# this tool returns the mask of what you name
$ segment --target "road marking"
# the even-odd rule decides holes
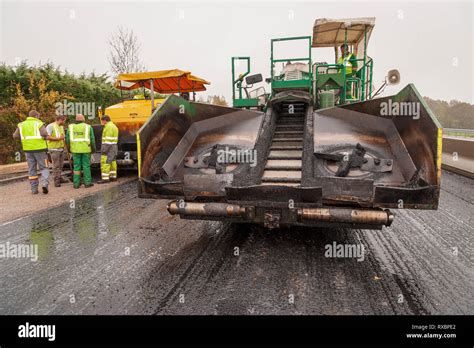
[[[22,217],[6,222],[1,225],[2,227],[10,224],[21,220],[26,218],[30,216],[31,215],[27,215],[27,216]]]

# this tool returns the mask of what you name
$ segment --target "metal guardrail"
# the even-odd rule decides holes
[[[445,136],[443,139],[442,168],[470,178],[474,178],[474,137],[465,137]],[[459,133],[470,134],[474,134],[474,130],[459,130]],[[446,134],[449,129],[444,128],[443,133]],[[457,129],[452,133],[456,133]]]
[[[17,171],[19,172],[15,172],[6,174],[0,174],[0,186],[1,186],[15,182],[25,180],[28,178],[28,171]],[[65,170],[67,171],[63,171],[63,175],[66,176],[71,176],[72,174],[70,170]],[[38,173],[39,176],[42,173]],[[51,172],[51,167],[50,170]]]
[[[444,134],[451,133],[462,133],[467,134],[474,135],[474,130],[470,129],[461,129],[447,128],[443,128],[443,132]]]
[[[0,186],[14,182],[23,180],[28,178],[28,173],[26,172],[24,173],[20,172],[18,173],[13,173],[9,175],[0,175]]]

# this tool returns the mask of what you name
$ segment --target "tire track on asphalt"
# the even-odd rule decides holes
[[[210,228],[208,232],[201,237],[198,241],[182,250],[169,261],[160,266],[159,273],[175,272],[175,262],[180,259],[186,263],[186,265],[180,265],[181,273],[175,280],[174,284],[161,298],[155,310],[155,314],[167,313],[170,308],[175,308],[177,303],[176,299],[181,294],[185,294],[185,302],[187,297],[196,290],[192,288],[199,288],[200,284],[204,283],[213,277],[223,263],[225,251],[229,251],[229,245],[230,237],[235,227],[227,223],[214,222],[209,224]],[[195,255],[190,257],[185,254],[191,252]],[[232,253],[228,252],[229,256]]]

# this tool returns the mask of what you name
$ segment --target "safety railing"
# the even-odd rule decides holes
[[[266,91],[264,87],[262,86],[248,92],[248,97],[251,98],[258,98],[262,96],[266,95]]]
[[[353,76],[347,77],[346,73],[346,68],[344,64],[324,64],[314,63],[312,70],[314,73],[315,80],[312,88],[316,88],[318,79],[323,75],[330,74],[339,74],[342,78],[340,84],[342,88],[340,100],[341,103],[361,101],[366,100],[368,96],[370,96],[372,92],[372,82],[373,60],[369,57],[367,61],[361,58],[355,60],[364,64],[362,66]],[[341,89],[338,87],[327,87],[330,89]],[[346,93],[350,89],[352,93]]]
[[[271,73],[272,89],[273,87],[273,82],[276,80],[275,75],[275,63],[282,62],[307,62],[309,68],[308,68],[309,79],[308,80],[308,87],[311,94],[312,90],[312,82],[313,78],[311,69],[310,68],[312,66],[311,59],[311,43],[312,39],[311,36],[302,36],[298,37],[278,38],[271,40]],[[276,42],[295,41],[298,40],[308,41],[308,57],[286,58],[277,58],[279,59],[274,58],[274,45]]]
[[[474,130],[470,129],[461,129],[447,128],[443,128],[443,134],[446,135],[454,136],[469,137],[474,137]]]

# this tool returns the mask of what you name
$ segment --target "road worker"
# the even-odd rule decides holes
[[[47,132],[49,136],[47,143],[48,147],[48,151],[52,162],[52,168],[54,184],[55,187],[60,187],[62,183],[66,183],[69,181],[61,177],[64,159],[65,137],[64,124],[67,116],[61,115],[57,115],[54,122],[50,123],[46,128]]]
[[[76,117],[76,123],[69,125],[66,137],[66,141],[69,147],[69,151],[72,155],[73,159],[73,187],[77,189],[81,184],[81,169],[83,174],[83,183],[86,188],[93,186],[90,166],[91,156],[91,152],[95,152],[95,139],[93,130],[91,126],[85,122],[85,116],[79,113]]]
[[[111,120],[109,116],[105,115],[101,117],[101,124],[104,126],[102,134],[101,157],[101,179],[98,184],[106,183],[117,180],[117,166],[116,159],[118,151],[118,136],[119,132],[117,127]]]
[[[349,47],[347,43],[340,46],[341,52],[341,57],[338,59],[337,64],[344,64],[345,68],[346,79],[351,77],[355,75],[357,71],[358,66],[357,65],[357,60],[356,56],[349,51]],[[352,91],[353,87],[352,82],[346,82],[346,99],[353,99]]]
[[[28,176],[32,193],[38,194],[39,179],[37,171],[37,167],[39,168],[41,175],[41,180],[42,192],[47,195],[48,191],[49,177],[49,171],[47,157],[47,144],[48,134],[43,122],[37,118],[41,115],[35,110],[31,110],[25,121],[19,123],[13,135],[14,138],[20,138],[21,140],[22,148],[25,153],[28,169]]]
[[[342,64],[344,65],[346,69],[345,68],[346,75],[353,76],[356,72],[358,67],[357,63],[357,59],[355,55],[349,51],[349,49],[348,44],[344,43],[344,44],[340,46],[341,52],[341,57],[338,59],[337,64]]]

